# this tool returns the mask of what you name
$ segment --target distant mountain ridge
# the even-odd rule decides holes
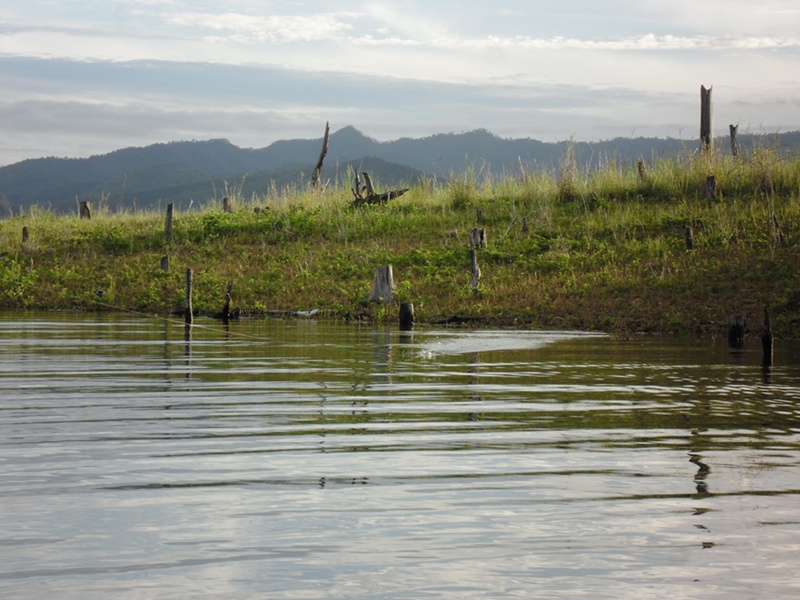
[[[265,194],[272,188],[308,181],[322,145],[320,138],[277,141],[261,149],[239,148],[226,140],[186,141],[155,144],[145,147],[120,149],[107,154],[77,159],[55,158],[31,159],[0,168],[0,201],[16,213],[22,208],[35,204],[60,212],[75,211],[77,200],[106,201],[111,207],[144,208],[160,203],[200,203],[224,195],[226,185],[240,187],[242,195]],[[365,135],[350,125],[332,133],[322,178],[331,179],[343,177],[349,168],[369,171],[383,187],[413,183],[421,177],[433,175],[444,180],[469,168],[491,173],[518,172],[520,163],[527,168],[555,168],[565,153],[569,141],[547,143],[532,139],[504,139],[482,129],[460,134],[439,134],[423,138],[402,138],[388,142],[380,142]],[[579,165],[593,166],[603,159],[613,158],[621,162],[656,156],[669,157],[695,149],[697,141],[650,138],[617,138],[609,141],[572,143]],[[800,131],[774,136],[739,135],[739,143],[744,148],[762,143],[774,145],[777,138],[782,149],[793,151],[800,149]]]

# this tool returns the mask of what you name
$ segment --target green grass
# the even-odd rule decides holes
[[[161,314],[182,309],[185,269],[191,267],[195,274],[193,306],[204,314],[220,310],[228,280],[233,282],[234,305],[248,313],[318,309],[333,318],[396,319],[397,306],[366,305],[376,268],[392,264],[399,301],[413,301],[419,321],[431,323],[456,318],[523,327],[576,328],[626,333],[645,332],[697,335],[725,333],[730,314],[745,312],[753,334],[759,331],[763,306],[772,308],[774,332],[783,337],[800,337],[800,310],[793,301],[800,255],[800,162],[764,147],[746,158],[686,156],[652,161],[644,172],[610,161],[599,170],[583,171],[568,151],[559,167],[550,172],[524,167],[519,174],[498,176],[472,170],[441,183],[431,180],[418,183],[407,194],[385,205],[352,209],[348,182],[321,191],[302,187],[268,190],[262,197],[235,198],[236,213],[226,213],[213,201],[198,211],[176,215],[172,239],[165,239],[163,212],[110,212],[106,206],[97,207],[91,220],[55,215],[36,206],[0,221],[0,308],[104,310],[119,309]],[[468,232],[476,225],[487,229],[489,245],[477,253],[483,276],[478,291],[470,288]],[[705,198],[706,177],[716,176],[717,196]],[[687,251],[685,234],[687,225],[693,228],[695,248]],[[171,257],[172,271],[160,271],[159,260],[165,253]],[[31,232],[28,242],[21,242],[23,225]]]

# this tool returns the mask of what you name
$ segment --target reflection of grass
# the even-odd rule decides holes
[[[526,326],[682,333],[715,333],[723,331],[731,314],[745,311],[757,323],[765,304],[779,308],[795,289],[800,237],[800,162],[762,148],[746,160],[687,156],[650,163],[645,174],[610,161],[603,169],[584,173],[569,154],[553,173],[524,167],[518,175],[467,174],[443,184],[427,180],[390,204],[351,209],[349,183],[320,190],[298,187],[270,191],[263,197],[235,198],[236,213],[224,213],[215,202],[200,211],[176,215],[172,239],[165,239],[161,212],[111,213],[106,206],[97,207],[91,221],[52,214],[37,207],[0,222],[0,307],[98,309],[96,290],[103,289],[102,305],[155,312],[181,308],[184,267],[196,270],[194,307],[210,313],[220,309],[227,281],[232,281],[235,304],[245,310],[318,308],[336,315],[364,315],[368,318],[396,319],[396,305],[385,310],[365,305],[377,267],[393,264],[399,301],[413,301],[421,321],[476,317]],[[489,247],[478,251],[483,275],[478,294],[470,289],[468,232],[478,224],[478,210],[488,234]],[[779,336],[800,335],[796,307],[789,305],[776,311],[773,326]],[[705,199],[705,179],[712,172],[717,178],[717,198]],[[685,227],[694,230],[695,250],[686,250]],[[173,271],[160,272],[159,258],[169,253]],[[21,227],[28,226],[31,240],[22,244]]]

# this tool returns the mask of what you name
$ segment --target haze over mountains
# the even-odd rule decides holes
[[[77,211],[78,200],[103,201],[111,208],[145,208],[174,201],[180,209],[192,202],[201,205],[211,199],[219,199],[239,186],[243,196],[262,195],[287,185],[308,182],[321,149],[322,137],[315,139],[279,141],[260,149],[239,148],[226,140],[178,142],[117,150],[108,154],[79,159],[51,158],[31,159],[0,168],[0,199],[6,212],[18,213],[21,208],[38,205],[58,213]],[[471,168],[478,173],[519,173],[520,163],[527,169],[556,169],[570,142],[547,143],[532,139],[502,139],[483,129],[461,134],[441,134],[419,139],[403,138],[388,142],[378,142],[348,125],[332,134],[322,179],[337,181],[348,176],[348,168],[369,171],[380,188],[413,184],[422,177],[435,177],[442,181]],[[673,156],[694,152],[698,144],[696,140],[645,138],[618,138],[614,140],[590,143],[575,142],[573,146],[580,165],[592,167],[612,159],[622,162]],[[779,135],[739,135],[739,145],[745,149],[760,145],[777,146],[786,151],[797,152],[800,148],[800,131]],[[726,140],[717,140],[718,146],[725,148]]]

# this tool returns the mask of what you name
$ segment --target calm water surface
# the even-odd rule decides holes
[[[774,367],[765,373],[755,343],[742,354],[730,354],[723,340],[619,339],[568,332],[421,330],[411,333],[308,321],[200,322],[187,332],[182,324],[125,316],[0,314],[0,597],[32,599],[185,598],[788,598],[800,595],[800,344],[777,344]]]

